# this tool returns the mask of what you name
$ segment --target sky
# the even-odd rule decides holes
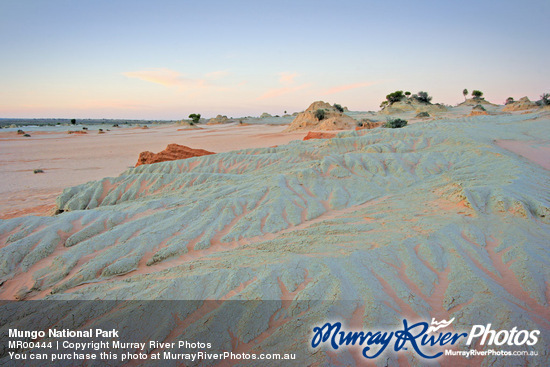
[[[264,112],[274,115],[301,111],[317,100],[340,104],[356,111],[377,110],[387,94],[396,90],[429,92],[435,102],[455,105],[463,100],[462,89],[483,91],[487,100],[502,104],[507,97],[538,99],[542,93],[550,92],[548,65],[550,58],[550,0],[450,1],[369,1],[299,1],[225,1],[55,0],[0,0],[0,118],[112,118],[169,120],[186,118],[190,113],[199,113],[208,118],[221,114],[231,117],[257,116]]]

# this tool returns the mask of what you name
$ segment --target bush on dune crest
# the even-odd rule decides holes
[[[429,93],[422,91],[418,92],[418,93],[413,95],[412,98],[416,99],[418,102],[427,103],[431,103],[432,97],[427,94]]]
[[[339,104],[334,104],[333,107],[341,113],[343,113],[344,112],[344,108]]]
[[[473,92],[472,90],[472,97],[475,99],[479,99],[483,96],[483,92],[482,92],[478,90],[474,90]]]
[[[386,97],[387,101],[391,104],[400,101],[405,98],[405,94],[404,96],[403,91],[399,90],[401,91],[396,91],[387,95]]]

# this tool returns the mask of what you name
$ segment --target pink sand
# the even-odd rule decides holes
[[[499,140],[496,141],[498,146],[513,152],[538,164],[548,170],[550,170],[550,142],[534,141]]]

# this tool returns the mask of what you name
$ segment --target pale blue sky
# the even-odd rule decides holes
[[[12,1],[0,0],[0,117],[46,117],[180,119],[195,111],[209,117],[219,113],[231,116],[257,115],[263,112],[278,114],[302,110],[315,100],[340,103],[354,110],[376,110],[386,94],[395,90],[428,91],[436,102],[455,104],[461,101],[463,88],[483,90],[488,100],[501,104],[509,96],[536,99],[544,92],[550,92],[550,79],[547,67],[549,58],[550,0],[516,1],[288,1],[67,1]]]

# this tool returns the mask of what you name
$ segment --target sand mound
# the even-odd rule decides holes
[[[490,115],[482,105],[477,105],[473,107],[472,110],[468,116],[473,116],[486,115]]]
[[[336,135],[336,133],[321,132],[313,131],[309,131],[307,135],[303,138],[304,141],[314,139],[330,139],[335,137]]]
[[[231,121],[227,116],[223,115],[218,115],[214,118],[212,118],[206,123],[209,125],[223,124],[231,122]]]
[[[380,112],[381,114],[385,114],[387,115],[391,114],[407,112],[408,111],[412,111],[416,110],[417,107],[413,105],[411,101],[409,100],[405,100],[407,101],[401,101],[395,102],[390,105],[386,105]]]
[[[470,106],[483,105],[498,106],[498,105],[491,103],[487,101],[483,98],[471,98],[457,105],[460,106]]]
[[[447,112],[448,108],[443,105],[439,104],[431,104],[427,105],[420,105],[416,108],[415,112],[418,114],[419,113],[426,112],[430,114],[434,114],[438,113]]]
[[[389,105],[384,106],[380,112],[382,114],[389,115],[393,114],[406,112],[411,111],[416,111],[416,113],[427,112],[433,114],[442,112],[446,112],[448,109],[444,105],[419,102],[419,101],[413,98],[408,98],[401,101],[396,102]]]
[[[145,151],[140,153],[136,167],[141,165],[148,164],[184,159],[206,155],[215,154],[215,153],[200,149],[194,149],[189,147],[176,144],[169,144],[166,149],[156,154],[148,151]]]
[[[521,111],[525,110],[534,109],[538,107],[535,103],[531,102],[526,96],[515,102],[510,103],[503,108],[503,111],[509,112],[516,111]]]
[[[352,129],[356,126],[357,122],[356,120],[340,112],[330,104],[322,101],[316,101],[310,105],[306,111],[299,113],[289,126],[285,131],[308,130],[345,130]],[[324,117],[321,121],[315,116],[318,110],[324,110]]]

